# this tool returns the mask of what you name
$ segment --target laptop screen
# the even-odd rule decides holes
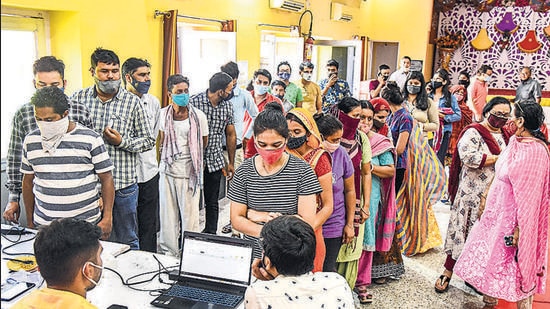
[[[206,234],[195,233],[185,231],[181,261],[181,268],[180,275],[185,276],[201,277],[201,278],[218,280],[245,285],[249,285],[250,281],[252,254],[252,242],[240,239]]]

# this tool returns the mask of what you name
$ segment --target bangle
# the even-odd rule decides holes
[[[375,165],[371,163],[371,174],[373,172]]]

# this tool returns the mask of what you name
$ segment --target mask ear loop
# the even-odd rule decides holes
[[[102,266],[97,265],[90,261],[88,261],[83,265],[82,269],[82,273],[84,277],[96,286],[98,285],[98,282],[91,278],[86,275],[85,269],[88,264],[92,265],[94,267],[98,268],[102,270],[105,268]]]

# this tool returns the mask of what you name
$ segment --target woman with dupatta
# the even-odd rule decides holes
[[[365,224],[363,247],[363,251],[359,263],[358,274],[355,287],[355,291],[358,295],[360,304],[372,303],[372,295],[367,292],[367,288],[371,283],[371,276],[373,257],[373,253],[376,251],[386,252],[390,250],[392,244],[395,227],[396,210],[395,203],[395,190],[394,186],[395,178],[395,153],[393,144],[388,138],[371,130],[373,124],[374,108],[370,102],[366,101],[361,101],[362,108],[361,119],[359,129],[366,134],[370,141],[372,152],[371,170],[372,176],[372,184],[370,204],[370,215]],[[399,248],[397,251],[400,254]]]
[[[372,149],[380,150],[389,149],[394,157],[394,176],[392,177],[391,184],[384,183],[382,187],[384,191],[382,203],[377,221],[377,228],[376,250],[373,254],[371,277],[376,284],[383,284],[387,282],[387,278],[399,278],[404,274],[405,270],[401,250],[401,244],[399,239],[395,233],[396,207],[395,194],[396,196],[395,173],[395,164],[397,160],[397,155],[392,140],[387,135],[389,128],[385,121],[390,111],[390,104],[384,99],[379,97],[370,100],[374,111],[372,132],[387,138],[381,139],[377,137],[373,142]],[[380,235],[380,224],[378,221],[384,219],[384,228],[389,233]],[[381,217],[384,207],[387,209],[386,214]],[[389,249],[385,246],[389,243]],[[388,182],[386,178],[383,182]]]
[[[449,145],[447,151],[447,158],[452,158],[458,142],[458,138],[464,128],[468,125],[472,123],[473,113],[468,106],[466,100],[467,92],[466,88],[462,85],[455,85],[450,88],[451,94],[456,98],[462,115],[461,120],[452,123],[452,130],[450,138]],[[445,165],[451,165],[452,161],[451,163]]]
[[[500,155],[495,167],[495,176],[487,195],[483,215],[473,227],[455,267],[455,273],[484,294],[485,308],[497,306],[497,299],[503,299],[509,302],[517,302],[517,308],[532,308],[533,294],[544,294],[547,271],[548,227],[548,216],[550,201],[550,155],[547,142],[539,128],[544,121],[544,114],[539,104],[517,103],[514,107],[512,118],[518,129],[505,149]]]
[[[444,265],[445,270],[435,283],[435,291],[439,293],[447,292],[453,273],[454,266],[463,249],[464,245],[473,225],[479,219],[478,210],[483,195],[487,190],[494,176],[495,164],[499,155],[508,142],[509,135],[501,129],[510,115],[511,108],[508,100],[502,97],[495,97],[487,103],[483,112],[484,120],[480,123],[474,123],[466,126],[459,137],[458,145],[453,155],[452,164],[450,169],[448,190],[452,206],[444,249],[447,255]]]
[[[337,260],[337,271],[346,278],[351,289],[355,286],[355,282],[357,278],[358,262],[362,252],[362,247],[364,228],[364,223],[369,215],[369,209],[371,185],[371,150],[368,138],[364,133],[358,131],[358,126],[360,121],[361,107],[360,102],[356,99],[352,97],[346,97],[337,104],[333,106],[331,113],[339,119],[343,125],[343,133],[340,144],[346,149],[351,159],[354,169],[354,181],[356,197],[354,223],[354,232],[355,236],[354,240],[347,244],[343,244],[340,250]]]
[[[323,267],[326,251],[322,230],[322,226],[332,213],[333,209],[332,174],[332,166],[330,154],[321,147],[322,142],[318,128],[310,112],[303,108],[294,108],[289,111],[286,116],[289,132],[289,136],[287,144],[287,151],[291,154],[306,161],[311,167],[315,173],[323,191],[317,195],[317,203],[315,219],[313,227],[316,237],[316,248],[313,272],[323,271]]]

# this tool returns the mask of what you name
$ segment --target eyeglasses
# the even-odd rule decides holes
[[[515,103],[514,106],[517,106],[520,111],[521,115],[524,115],[524,112],[522,108],[520,103]]]
[[[504,118],[509,119],[511,118],[511,114],[509,113],[495,112],[491,112],[491,114],[500,118]]]

